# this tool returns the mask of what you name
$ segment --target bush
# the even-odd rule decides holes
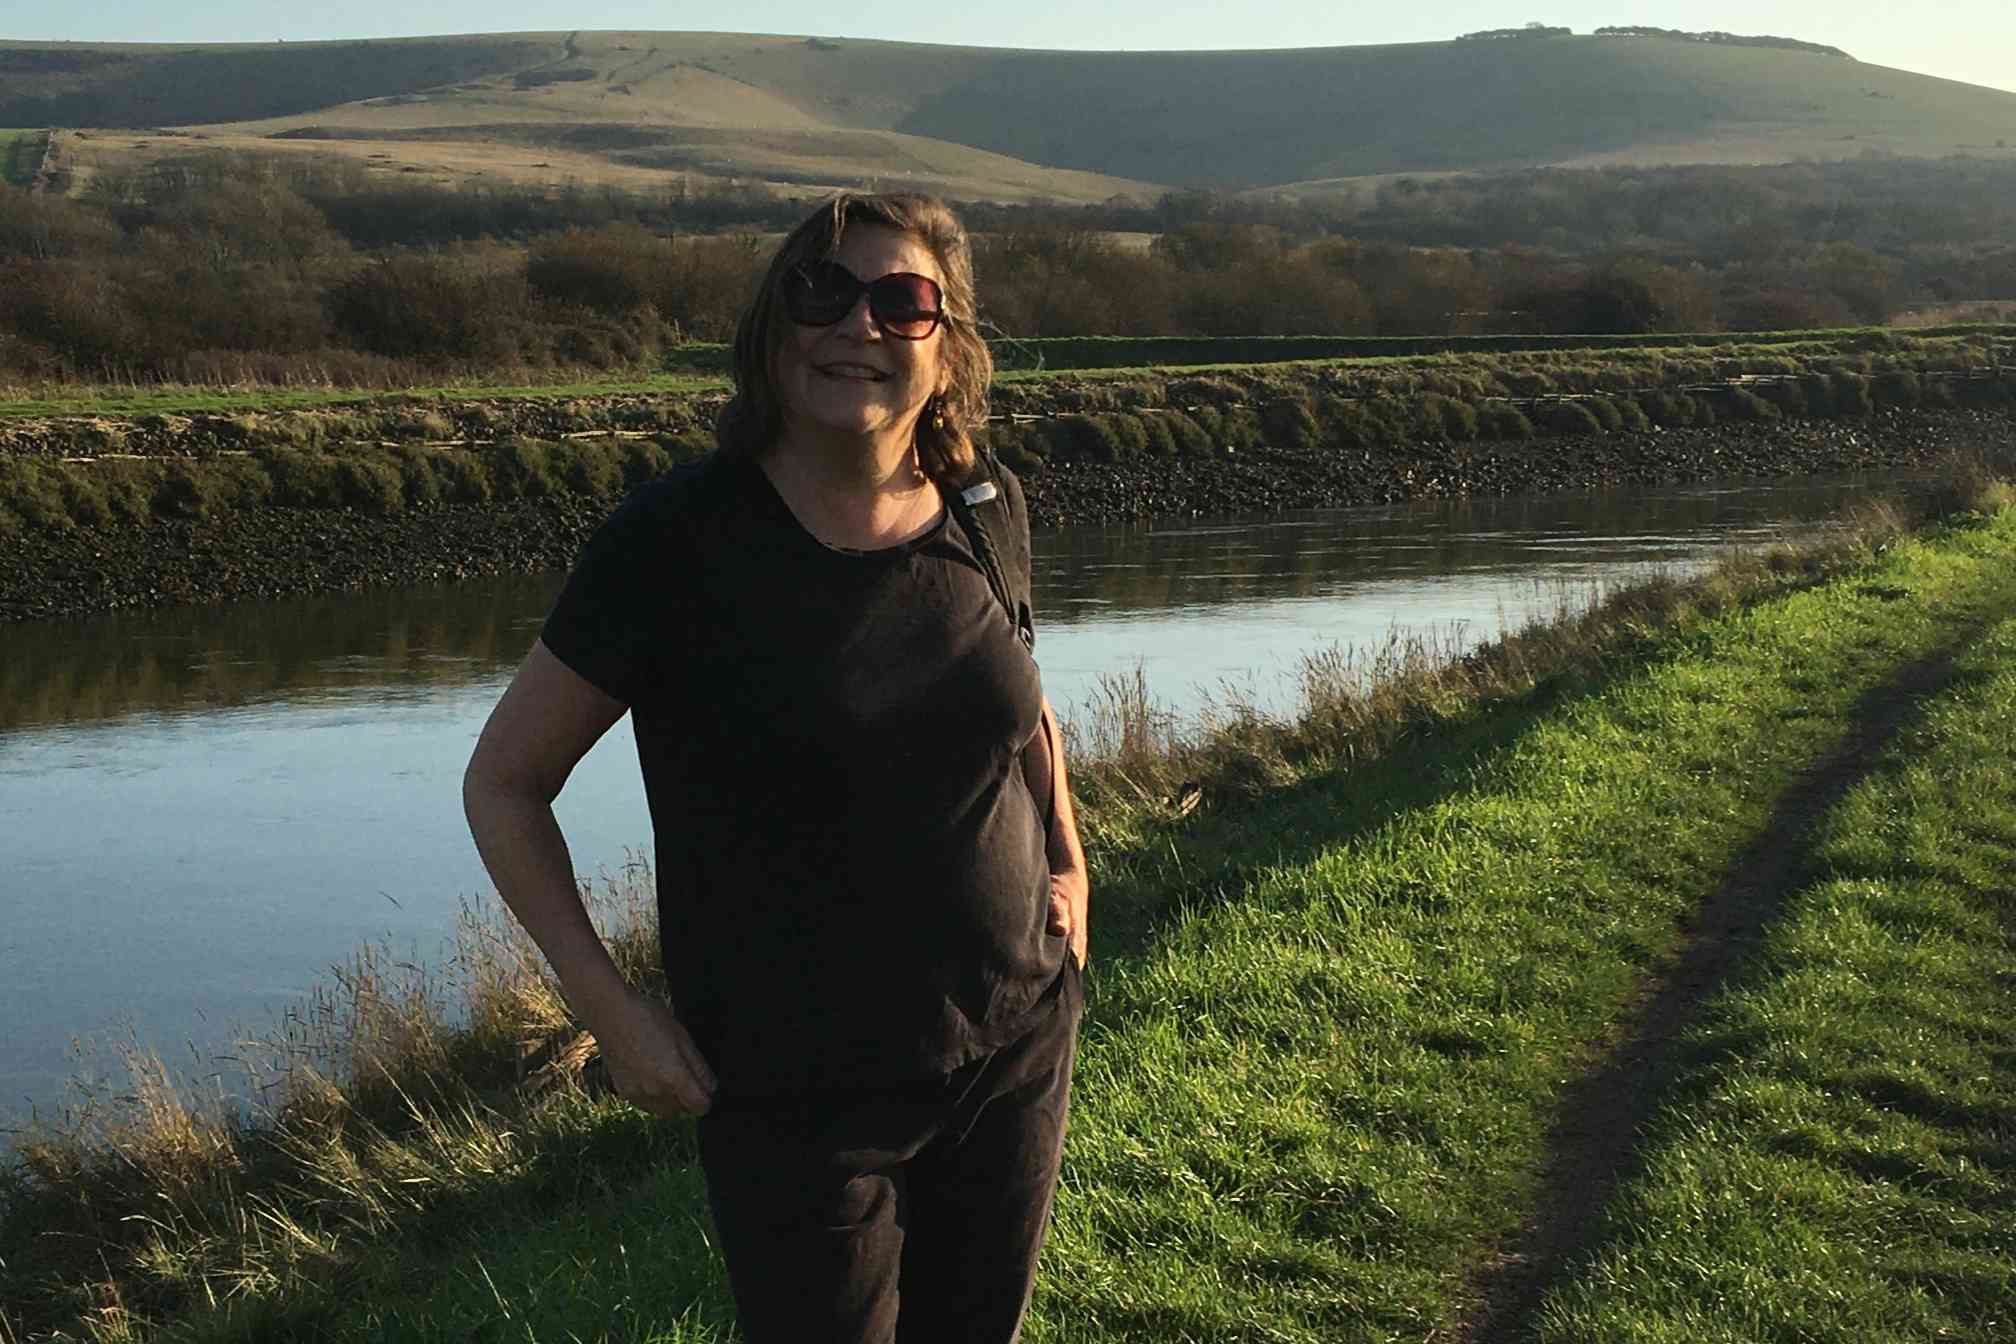
[[[412,506],[425,507],[440,503],[443,493],[442,483],[435,469],[436,451],[409,444],[400,444],[387,451],[391,461],[400,476],[405,503]]]
[[[1618,417],[1621,430],[1629,432],[1642,432],[1651,428],[1651,421],[1636,401],[1632,399],[1624,398],[1608,402]]]
[[[1799,385],[1804,401],[1807,414],[1824,417],[1835,415],[1835,399],[1829,378],[1824,373],[1809,373],[1801,377]]]
[[[1593,411],[1583,403],[1571,401],[1554,401],[1537,408],[1536,422],[1549,433],[1555,435],[1585,435],[1601,433],[1603,427]]]
[[[1478,409],[1479,437],[1493,440],[1522,440],[1532,438],[1535,433],[1534,425],[1524,413],[1505,400],[1485,401]]]
[[[991,448],[998,460],[1009,470],[1019,475],[1025,475],[1041,470],[1044,464],[1042,457],[1028,446],[1028,436],[1009,421],[987,426],[976,434],[976,446],[983,445]]]
[[[545,498],[561,493],[564,487],[556,474],[549,445],[533,440],[514,437],[500,442],[486,454],[498,498]]]
[[[388,515],[402,512],[406,502],[405,484],[399,465],[374,451],[362,452],[335,457],[334,482],[337,492],[336,503],[372,514]]]
[[[1121,447],[1113,435],[1111,429],[1100,417],[1082,414],[1071,414],[1060,417],[1055,421],[1064,459],[1068,461],[1086,460],[1107,463],[1117,460]]]
[[[1795,417],[1806,415],[1808,408],[1804,388],[1799,382],[1785,380],[1768,382],[1758,385],[1757,395],[1772,404],[1782,416]]]
[[[98,463],[95,468],[100,474],[109,513],[115,521],[132,524],[144,524],[153,518],[155,501],[166,472],[164,465],[156,461],[141,460],[137,461],[109,461]]]
[[[1731,388],[1728,398],[1727,407],[1731,419],[1764,422],[1778,421],[1781,417],[1781,413],[1776,405],[1746,388]]]
[[[1237,452],[1252,451],[1266,446],[1265,431],[1259,416],[1251,409],[1238,408],[1225,413],[1222,418],[1223,446],[1226,451]]]
[[[1283,450],[1306,453],[1318,448],[1321,437],[1315,416],[1307,397],[1292,395],[1271,401],[1264,407],[1260,417],[1265,442]]]
[[[1871,381],[1870,391],[1874,405],[1907,409],[1917,407],[1922,399],[1922,386],[1916,373],[1905,369],[1891,369],[1878,374]]]
[[[1847,371],[1837,371],[1827,375],[1832,395],[1831,400],[1837,414],[1846,417],[1863,417],[1872,413],[1874,406],[1869,379],[1858,373]]]
[[[1323,404],[1326,441],[1333,449],[1360,450],[1385,444],[1386,429],[1362,403],[1342,398],[1327,398]]]
[[[338,478],[335,458],[314,450],[268,447],[254,450],[254,460],[263,468],[272,481],[272,502],[281,507],[315,508],[332,506],[341,496],[342,490]]]
[[[1171,430],[1178,455],[1194,457],[1208,457],[1214,450],[1215,442],[1212,436],[1190,413],[1173,410],[1156,417]]]
[[[68,531],[75,525],[65,499],[62,480],[57,470],[32,461],[0,458],[0,497],[30,530],[52,532]]]
[[[222,459],[208,462],[170,464],[160,476],[150,502],[150,511],[159,517],[187,519],[207,518],[239,508],[256,507],[269,501],[279,502],[279,486],[265,464],[249,459]]]
[[[1604,432],[1615,432],[1624,428],[1623,416],[1616,404],[1605,396],[1590,396],[1583,404]]]
[[[1685,393],[1662,390],[1649,390],[1639,394],[1635,400],[1640,410],[1651,423],[1664,427],[1684,427],[1696,423],[1698,409],[1695,400]]]
[[[562,446],[555,451],[563,459],[560,470],[561,478],[569,489],[576,493],[603,499],[618,497],[623,491],[623,464],[612,442],[583,441]]]
[[[495,273],[476,262],[454,257],[423,255],[388,258],[361,269],[331,291],[329,305],[335,324],[362,349],[391,358],[473,360],[508,363],[517,358],[524,308],[522,288],[516,278]]]
[[[1147,433],[1147,452],[1158,458],[1176,457],[1182,450],[1172,419],[1172,413],[1143,413],[1139,418]]]
[[[1129,412],[1113,412],[1098,417],[1106,426],[1116,445],[1120,456],[1138,458],[1146,455],[1149,449],[1150,434],[1141,417]]]
[[[572,229],[536,240],[527,253],[526,277],[531,290],[547,299],[610,314],[625,313],[650,302],[671,271],[672,251],[668,242],[637,225],[614,224],[597,230]]]
[[[437,455],[434,468],[441,482],[444,500],[451,503],[482,504],[490,502],[496,495],[496,485],[488,454],[475,451],[451,450]]]
[[[1473,440],[1477,437],[1480,423],[1478,409],[1469,403],[1452,397],[1442,397],[1435,407],[1440,419],[1444,433],[1451,441],[1462,442]]]

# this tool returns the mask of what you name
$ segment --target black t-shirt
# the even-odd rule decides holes
[[[1040,728],[1041,680],[953,517],[905,545],[858,554],[827,547],[804,530],[758,465],[719,458],[639,490],[592,538],[541,634],[547,647],[581,676],[630,706],[655,836],[663,956],[675,1004],[730,1097],[914,1079],[947,1071],[1030,1030],[1061,993],[1065,940],[1046,932],[1048,878],[1043,823],[1020,770],[1019,751]]]

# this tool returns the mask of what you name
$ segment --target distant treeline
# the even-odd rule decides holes
[[[971,205],[984,315],[1003,337],[1442,336],[1455,334],[1755,331],[1881,324],[1906,304],[2016,296],[2016,163],[1959,160],[1745,169],[1618,170],[1399,180],[1352,210],[1179,194],[1156,203],[1079,209]],[[514,195],[377,184],[352,172],[209,154],[127,180],[100,180],[81,200],[0,190],[0,370],[33,377],[318,381],[394,386],[452,374],[653,366],[675,342],[725,340],[758,278],[770,233],[801,217],[806,204],[750,190],[641,196],[603,190]],[[1154,234],[1145,249],[1112,237],[1114,230]]]
[[[1615,25],[1596,28],[1593,35],[1601,37],[1617,36],[1666,38],[1707,44],[1796,50],[1853,59],[1845,50],[1837,47],[1789,38],[1766,35],[1743,35],[1720,31],[1692,31],[1641,25]],[[1458,41],[1482,41],[1571,37],[1575,35],[1570,27],[1530,23],[1521,27],[1480,30],[1461,34]]]
[[[1766,35],[1742,35],[1719,31],[1691,31],[1639,25],[1602,26],[1593,31],[1596,36],[1624,36],[1669,38],[1709,44],[1798,50],[1848,59],[1855,59],[1842,48],[1789,38]]]
[[[1532,23],[1521,27],[1480,30],[1458,35],[1460,41],[1481,41],[1513,39],[1566,37],[1575,36],[1571,28]]]

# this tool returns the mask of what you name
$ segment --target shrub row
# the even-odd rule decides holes
[[[120,459],[83,463],[0,457],[0,537],[104,525],[204,518],[257,508],[350,509],[381,515],[444,504],[483,504],[498,500],[576,495],[612,501],[628,490],[713,447],[711,436],[690,433],[653,440],[584,440],[554,443],[516,437],[479,450],[430,450],[414,446],[362,447],[337,452],[285,447],[260,447],[245,453],[188,460]]]
[[[1104,385],[1105,405],[1034,420],[996,422],[980,434],[1013,470],[1033,473],[1054,462],[1119,462],[1221,456],[1269,447],[1294,453],[1362,452],[1421,444],[1611,433],[1800,417],[1860,417],[1880,408],[2007,407],[2013,399],[2008,377],[1926,378],[1905,367],[1870,375],[1838,368],[1760,383],[1690,390],[1669,387],[1547,398],[1519,405],[1502,396],[1427,391],[1351,396],[1325,390],[1321,382],[1203,377]],[[325,448],[306,434],[298,417],[273,422],[294,427],[295,441],[258,442],[248,452],[187,460],[109,459],[87,464],[0,456],[0,536],[99,524],[199,517],[246,508],[355,508],[383,514],[411,507],[572,494],[608,499],[713,446],[711,435],[694,427],[644,440],[505,438],[485,449],[435,450],[411,444]],[[433,438],[452,426],[444,412],[419,409],[410,428]]]
[[[2016,395],[2008,379],[1927,380],[1908,370],[1890,370],[1874,378],[1853,372],[1812,373],[1791,380],[1691,391],[1665,389],[1545,400],[1523,408],[1504,398],[1467,399],[1431,392],[1409,397],[1386,395],[1356,398],[1280,388],[1260,406],[1213,405],[1216,394],[1249,394],[1254,390],[1219,381],[1193,380],[1170,384],[1170,395],[1201,395],[1203,404],[1163,409],[1139,402],[1130,408],[1077,412],[1046,419],[991,425],[984,438],[1013,470],[1040,471],[1049,462],[1117,462],[1145,458],[1234,454],[1266,446],[1293,451],[1361,451],[1410,445],[1643,431],[1650,428],[1709,427],[1721,422],[1774,421],[1789,417],[1861,417],[1881,407],[2008,407]]]
[[[1010,370],[1041,369],[1061,370],[1430,356],[1434,355],[1613,350],[1709,349],[1799,342],[1878,351],[1906,348],[1922,339],[2008,334],[2010,329],[1987,323],[1918,328],[1906,334],[1876,327],[1766,332],[1603,334],[1523,334],[1456,336],[1387,337],[1065,337],[991,341],[997,367]],[[699,367],[710,358],[711,347],[679,347],[668,356],[682,367]]]
[[[690,433],[712,421],[712,407],[703,399],[627,394],[612,397],[536,398],[455,401],[411,398],[317,409],[184,415],[146,414],[123,420],[100,416],[33,423],[22,436],[44,451],[98,454],[126,451],[186,454],[261,447],[334,448],[386,442],[442,443],[463,439],[491,440],[517,435],[538,438],[616,430],[671,436]],[[7,439],[7,427],[0,424],[0,443]]]

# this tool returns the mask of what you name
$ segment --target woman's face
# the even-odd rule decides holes
[[[777,362],[777,384],[787,435],[794,427],[864,436],[898,434],[906,441],[920,411],[930,396],[943,391],[942,324],[923,340],[907,340],[884,333],[873,321],[865,294],[838,323],[823,327],[803,326],[784,318],[784,335]],[[898,271],[920,274],[942,284],[943,277],[929,249],[910,235],[873,224],[848,227],[833,258],[864,283]]]

